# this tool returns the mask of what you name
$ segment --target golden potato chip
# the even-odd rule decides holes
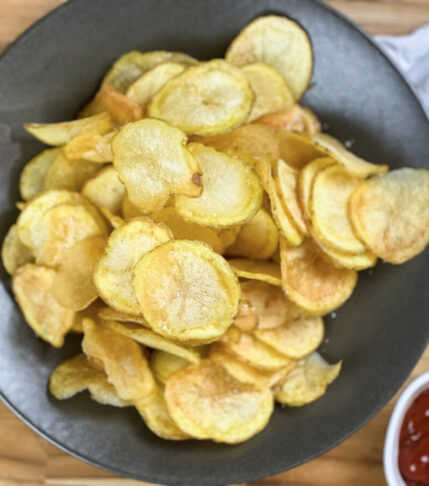
[[[150,359],[150,365],[153,373],[156,379],[161,383],[165,385],[167,381],[173,374],[182,369],[190,365],[189,361],[164,351],[157,350],[155,349],[152,353]]]
[[[280,252],[283,289],[290,300],[312,315],[321,315],[326,314],[334,310],[344,303],[350,296],[357,282],[357,273],[353,270],[337,268],[324,260],[314,242],[307,240],[298,247],[294,248],[287,245],[284,240],[280,238]]]
[[[135,267],[134,288],[142,313],[153,330],[166,337],[190,344],[199,344],[212,341],[220,337],[231,324],[238,307],[240,292],[238,281],[225,260],[202,243],[185,240],[171,240],[143,256]]]
[[[197,198],[190,198],[186,196],[175,196],[175,207],[178,213],[187,221],[209,226],[224,227],[242,223],[250,219],[258,210],[262,201],[262,187],[256,174],[251,167],[239,159],[231,157],[210,147],[206,147],[201,144],[192,144],[188,148],[197,161],[202,171],[203,194]]]
[[[230,259],[228,262],[235,274],[239,277],[254,280],[258,280],[276,285],[281,286],[281,275],[280,266],[272,262],[264,261],[258,261],[242,259]]]
[[[156,223],[147,218],[133,219],[125,225],[118,228],[111,233],[105,253],[97,265],[94,274],[94,282],[102,299],[116,310],[128,314],[140,315],[141,313],[134,291],[133,280],[134,267],[142,256],[156,247],[172,238],[170,230],[161,223]]]
[[[110,321],[129,322],[136,323],[141,325],[149,329],[149,325],[145,319],[141,316],[132,315],[123,313],[109,307],[103,307],[98,310],[97,316],[101,319],[105,321]]]
[[[322,318],[318,317],[303,317],[286,322],[282,325],[274,329],[267,329],[263,330],[259,329],[255,330],[254,334],[257,339],[271,347],[280,353],[295,359],[299,359],[313,352],[322,342],[324,334],[324,327]]]
[[[181,344],[178,344],[171,340],[163,337],[148,329],[143,329],[140,324],[123,323],[112,321],[106,321],[102,324],[113,331],[131,338],[139,343],[151,348],[161,350],[180,357],[192,363],[200,363],[200,356],[198,352]]]
[[[319,133],[312,136],[313,141],[320,151],[322,151],[328,156],[334,159],[339,163],[343,165],[347,171],[356,176],[361,178],[365,178],[372,175],[384,173],[388,171],[389,167],[386,165],[377,165],[369,162],[355,155],[349,151],[335,138],[326,134]]]
[[[250,304],[258,318],[257,328],[260,330],[268,330],[276,328],[288,322],[301,316],[302,310],[289,300],[286,296],[281,287],[257,280],[251,280],[241,283],[242,297]]]
[[[248,123],[266,114],[278,111],[289,105],[293,104],[294,100],[293,96],[283,76],[274,68],[268,64],[261,62],[257,62],[252,64],[242,65],[241,70],[249,82],[251,87],[255,94],[255,100],[250,113],[247,118]]]
[[[125,187],[119,179],[117,172],[112,165],[108,165],[95,174],[92,178],[87,181],[82,188],[81,193],[94,204],[97,208],[105,208],[114,214],[118,213],[121,209],[124,196],[126,191]]]
[[[131,203],[127,194],[128,193],[125,193],[122,204],[122,212],[123,218],[127,221],[128,221],[137,217],[141,217],[145,215],[135,206],[135,205]]]
[[[83,320],[87,318],[91,319],[96,321],[98,317],[98,313],[104,304],[101,299],[97,299],[84,309],[75,313],[73,325],[70,332],[79,334],[83,334],[84,330],[83,329]]]
[[[322,256],[325,256],[328,261],[336,267],[341,268],[353,269],[359,271],[373,267],[377,262],[377,256],[370,251],[369,250],[360,254],[350,254],[338,251],[326,245],[315,236],[314,240],[322,252]]]
[[[367,249],[357,237],[354,232],[349,219],[348,211],[348,207],[350,196],[361,183],[361,179],[356,177],[351,174],[339,164],[335,164],[327,167],[319,171],[316,175],[313,183],[310,202],[311,218],[312,227],[317,236],[321,240],[329,247],[342,252],[354,254],[363,254]]]
[[[252,384],[240,382],[231,376],[221,365],[214,363],[209,360],[204,360],[198,365],[192,365],[176,373],[170,377],[166,384],[165,397],[170,415],[184,432],[198,439],[212,439],[217,442],[232,443],[243,442],[256,434],[265,427],[273,411],[273,399],[269,388],[260,388]]]
[[[115,388],[118,395],[121,399],[135,403],[147,396],[154,390],[155,382],[146,359],[143,354],[141,346],[132,339],[114,332],[103,326],[96,323],[90,319],[83,319],[84,337],[82,343],[82,349],[86,356],[102,363],[108,380]]]
[[[94,162],[103,163],[113,161],[113,154],[111,146],[111,142],[117,131],[112,131],[105,134],[101,135],[92,131],[88,131],[79,134],[74,137],[64,146],[63,151],[64,156],[69,160],[82,159]]]
[[[371,251],[384,260],[394,264],[402,263],[412,258],[424,250],[429,241],[429,171],[424,169],[402,168],[367,180],[353,193],[350,199],[350,214],[354,229],[361,240],[369,247]]]
[[[197,162],[191,153],[185,147],[187,137],[182,131],[159,120],[146,119],[129,125],[121,129],[113,141],[114,165],[126,187],[130,201],[140,210],[145,213],[150,213],[162,209],[171,194],[183,194],[190,197],[197,197],[201,195],[202,189],[201,174]]]
[[[32,123],[28,123],[24,125],[25,130],[45,144],[54,146],[66,144],[68,142],[75,136],[79,134],[90,130],[100,134],[106,133],[112,129],[112,122],[108,113],[102,113],[80,119],[66,122],[42,124]]]
[[[250,112],[254,99],[254,94],[244,74],[236,67],[219,58],[191,67],[168,82],[154,95],[147,109],[147,113],[151,117],[164,120],[180,128],[187,134],[213,135],[227,131],[243,122]]]
[[[255,123],[264,124],[274,129],[282,129],[290,131],[299,132],[311,135],[321,132],[321,126],[319,121],[314,113],[308,108],[295,104],[288,107],[281,111],[265,115],[257,119]]]
[[[96,265],[101,258],[107,243],[107,237],[103,235],[99,235],[89,237],[78,242],[63,253],[63,258],[57,270],[52,287],[52,292],[57,301],[64,307],[77,311],[81,310],[89,306],[89,305],[98,298],[97,289],[93,280],[93,274]]]
[[[22,202],[23,201],[19,201],[15,203],[16,208],[20,211],[21,211],[26,207],[26,203]]]
[[[226,248],[234,243],[235,240],[241,228],[240,224],[233,226],[227,227],[217,230],[219,238],[220,238],[223,244],[223,247]]]
[[[240,331],[245,332],[250,332],[255,329],[258,324],[259,318],[254,307],[242,291],[238,311],[234,318],[233,325],[230,329],[236,328]]]
[[[19,184],[21,197],[26,201],[31,199],[43,191],[45,178],[49,168],[53,162],[61,152],[61,148],[52,148],[43,151],[30,160],[25,166],[21,173]]]
[[[125,93],[132,82],[138,78],[145,72],[155,67],[156,65],[167,62],[177,62],[187,64],[197,64],[197,60],[186,54],[178,52],[158,51],[152,51],[143,53],[137,50],[133,50],[124,54],[118,59],[115,62],[104,78],[102,83],[109,84],[116,91],[120,93]]]
[[[290,407],[296,407],[305,405],[314,401],[323,396],[327,388],[338,376],[342,365],[341,361],[334,365],[328,363],[316,352],[315,352],[300,360],[292,371],[286,376],[286,380],[282,385],[275,393],[275,400]]]
[[[287,82],[293,94],[295,100],[299,100],[309,85],[312,73],[313,59],[311,42],[307,34],[297,22],[282,16],[269,15],[257,18],[245,27],[232,42],[225,55],[226,60],[238,66],[245,64],[261,61],[271,65],[281,73]]]
[[[298,133],[280,129],[276,131],[276,136],[278,140],[279,144],[280,157],[291,167],[297,169],[301,169],[306,165],[313,160],[325,156],[324,152],[316,145],[310,137],[302,133]]]
[[[144,110],[154,94],[160,90],[166,83],[184,71],[186,67],[184,64],[176,62],[166,62],[157,65],[144,73],[130,85],[126,92],[126,96],[139,106]]]
[[[227,248],[226,252],[228,255],[261,260],[269,259],[275,251],[278,245],[278,230],[269,213],[263,209],[259,209],[255,215],[246,223],[242,226],[233,244]]]
[[[79,192],[86,181],[92,177],[93,177],[100,168],[100,164],[82,159],[80,160],[70,160],[64,157],[64,156],[61,152],[51,164],[47,171],[44,181],[44,190],[66,190]]]
[[[1,255],[4,267],[9,274],[13,275],[18,268],[26,264],[34,261],[34,257],[31,249],[24,245],[20,239],[16,225],[12,225],[9,229],[2,244]]]
[[[61,306],[56,300],[52,293],[52,286],[55,276],[55,271],[49,268],[29,263],[19,268],[14,274],[12,281],[12,287],[15,298],[24,315],[26,321],[36,334],[55,347],[61,347],[64,342],[64,337],[73,326],[74,318],[74,312]]]
[[[82,391],[88,389],[93,399],[100,403],[106,404],[119,407],[125,407],[131,404],[119,398],[113,386],[108,381],[105,373],[92,367],[85,356],[86,355],[80,354],[64,361],[54,369],[50,377],[49,386],[50,393],[57,399],[62,400],[70,398]]]
[[[119,216],[111,213],[111,211],[106,208],[102,207],[100,208],[99,208],[101,213],[108,222],[113,229],[116,229],[126,224],[125,220]]]

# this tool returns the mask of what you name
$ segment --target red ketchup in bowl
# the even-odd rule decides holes
[[[418,395],[409,408],[404,418],[400,432],[399,445],[399,457],[398,459],[400,472],[407,486],[429,486],[429,388]]]

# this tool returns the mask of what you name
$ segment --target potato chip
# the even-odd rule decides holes
[[[170,239],[172,235],[168,228],[161,223],[156,223],[147,218],[133,219],[125,225],[113,231],[109,238],[105,254],[96,267],[94,274],[94,282],[102,299],[116,310],[128,314],[140,315],[141,313],[134,291],[133,282],[133,274],[135,265],[144,254]]]
[[[239,232],[241,228],[241,225],[237,225],[233,226],[227,227],[217,230],[219,238],[220,238],[223,244],[224,248],[226,248],[232,245],[237,237]]]
[[[260,207],[262,199],[262,187],[256,174],[251,167],[239,159],[231,157],[210,147],[206,147],[201,144],[192,144],[188,148],[197,161],[202,171],[203,194],[197,198],[191,198],[184,196],[175,196],[175,207],[178,213],[187,221],[209,226],[224,227],[242,223],[250,219]]]
[[[158,51],[152,51],[143,53],[137,50],[133,50],[123,55],[118,59],[115,62],[104,78],[102,83],[109,84],[116,91],[120,93],[125,93],[130,85],[145,72],[153,68],[159,64],[167,62],[177,62],[191,65],[197,64],[197,60],[186,54],[178,52]]]
[[[34,257],[31,249],[24,245],[20,239],[16,225],[12,225],[9,229],[2,244],[1,255],[4,267],[9,274],[13,275],[18,268],[26,264],[34,261]]]
[[[43,191],[45,178],[49,168],[53,162],[61,152],[61,148],[52,148],[43,151],[30,160],[25,166],[21,173],[19,184],[21,197],[26,201],[31,199]]]
[[[263,209],[259,209],[257,213],[246,223],[242,226],[233,244],[227,248],[226,252],[228,255],[261,260],[269,259],[275,251],[278,245],[278,231],[269,213]]]
[[[125,407],[131,404],[119,398],[114,387],[108,381],[105,373],[92,367],[85,356],[86,355],[80,354],[64,361],[54,369],[50,377],[49,386],[50,393],[56,398],[60,400],[69,399],[78,393],[87,389],[90,393],[92,398],[101,403],[119,407]]]
[[[276,134],[279,144],[280,157],[291,167],[297,169],[301,169],[306,165],[313,160],[325,156],[324,152],[316,145],[314,143],[310,137],[302,133],[298,133],[285,130],[277,130]]]
[[[12,281],[12,287],[15,298],[19,305],[24,315],[26,321],[36,334],[55,347],[61,347],[64,343],[64,337],[72,327],[74,320],[74,312],[61,306],[56,300],[52,293],[52,287],[55,277],[55,271],[49,268],[29,263],[19,268],[14,274]]]
[[[24,125],[25,130],[45,144],[56,146],[65,144],[70,141],[73,137],[79,134],[90,130],[96,133],[102,134],[106,133],[112,129],[112,124],[111,119],[108,113],[102,113],[80,119],[66,122],[42,124],[32,123],[28,123]]]
[[[354,254],[361,254],[365,252],[366,248],[355,234],[351,225],[348,214],[348,207],[350,196],[361,183],[362,181],[348,172],[340,164],[336,164],[327,167],[319,171],[315,177],[313,183],[310,202],[311,218],[312,227],[317,236],[321,240],[329,247],[342,252]]]
[[[111,131],[103,135],[90,131],[78,134],[74,137],[64,146],[63,151],[64,156],[69,160],[82,159],[94,162],[103,163],[113,161],[113,154],[111,146],[111,142],[117,131]]]
[[[80,241],[63,253],[63,258],[57,270],[55,278],[53,283],[52,292],[58,303],[64,307],[77,311],[81,310],[89,306],[98,297],[97,290],[93,280],[93,275],[95,267],[102,256],[107,243],[107,237],[103,235],[98,235],[87,238]]]
[[[150,365],[156,379],[161,383],[165,385],[167,381],[173,374],[182,369],[190,365],[189,361],[167,352],[158,350],[154,350],[151,355],[150,361]]]
[[[83,334],[84,330],[83,329],[83,320],[87,318],[97,321],[99,309],[103,308],[104,304],[100,299],[96,299],[96,300],[89,305],[89,306],[82,310],[75,313],[73,325],[70,332],[79,334]]]
[[[22,202],[23,201],[19,201],[15,203],[16,208],[20,211],[24,211],[22,210],[26,207],[26,203]]]
[[[273,411],[273,399],[269,388],[259,388],[254,385],[240,382],[227,373],[221,365],[214,363],[209,360],[204,360],[198,365],[192,365],[176,373],[167,381],[165,395],[168,409],[173,419],[183,431],[198,439],[212,439],[217,442],[232,443],[243,442],[256,434],[265,427]]]
[[[119,397],[124,400],[135,403],[149,395],[154,390],[155,382],[147,362],[140,345],[130,338],[116,333],[101,325],[97,324],[90,319],[84,319],[83,323],[84,331],[84,337],[82,343],[82,349],[88,359],[91,358],[100,361],[104,368],[109,382],[113,384]]]
[[[126,191],[125,187],[119,179],[118,174],[112,165],[108,165],[95,174],[92,178],[87,181],[80,192],[98,208],[107,208],[111,213],[116,214],[121,210],[123,200]]]
[[[299,100],[309,84],[312,74],[313,58],[311,42],[308,35],[299,24],[290,19],[280,16],[270,15],[257,18],[245,27],[232,42],[225,55],[226,60],[238,66],[245,64],[261,61],[271,65],[281,73],[287,82],[293,94],[295,100]]]
[[[303,317],[286,322],[282,325],[273,329],[264,329],[266,330],[257,329],[254,333],[255,337],[280,353],[291,358],[300,359],[314,351],[322,342],[324,334],[324,327],[322,318],[318,317]]]
[[[250,302],[242,291],[238,311],[234,319],[233,323],[233,327],[228,329],[236,328],[243,332],[250,332],[255,329],[258,324],[259,318],[252,303]]]
[[[314,401],[323,396],[327,388],[338,376],[340,372],[342,363],[341,361],[334,365],[328,363],[316,352],[315,352],[300,360],[292,371],[288,374],[284,383],[275,393],[275,400],[290,407],[296,407],[305,405]]]
[[[191,153],[185,147],[187,137],[182,131],[159,120],[146,119],[123,127],[113,141],[114,165],[126,187],[130,201],[142,212],[149,213],[162,209],[171,194],[183,194],[190,197],[197,197],[201,195],[202,189],[201,174],[197,162]]]
[[[353,270],[337,268],[323,259],[313,241],[307,240],[298,247],[294,248],[287,245],[284,240],[280,238],[280,251],[283,289],[290,300],[312,315],[321,315],[326,314],[334,310],[344,303],[350,296],[357,282],[357,273]]]
[[[372,175],[384,173],[388,171],[389,167],[386,165],[377,165],[369,162],[355,155],[349,151],[337,140],[333,137],[326,134],[319,133],[312,136],[313,141],[320,151],[322,151],[328,156],[334,159],[339,163],[344,166],[347,171],[356,176],[361,178],[365,178]]]
[[[317,116],[308,108],[295,104],[288,107],[281,111],[265,115],[257,119],[255,123],[264,124],[274,129],[282,129],[291,131],[304,133],[308,135],[312,135],[321,132],[321,126]]]
[[[187,134],[213,135],[227,131],[243,122],[249,114],[254,100],[254,94],[245,76],[238,68],[220,59],[217,59],[191,67],[165,84],[153,97],[147,109],[147,113],[151,117],[164,120],[180,128]]]
[[[136,323],[141,325],[149,329],[149,325],[145,319],[141,315],[139,316],[123,313],[109,307],[103,307],[98,310],[97,316],[101,319],[105,321],[112,321],[127,322]]]
[[[176,62],[166,62],[157,65],[144,73],[130,85],[126,92],[126,96],[139,106],[144,110],[154,94],[158,92],[166,83],[184,71],[186,67],[184,64]]]
[[[241,70],[249,82],[251,87],[255,94],[255,100],[246,122],[250,122],[262,116],[282,109],[289,105],[293,104],[294,100],[293,96],[283,76],[274,68],[268,64],[261,62],[258,62],[242,66]]]
[[[424,169],[403,168],[367,180],[353,193],[350,199],[350,214],[353,226],[360,239],[369,247],[371,251],[384,260],[394,264],[400,264],[412,258],[424,250],[429,241],[429,171]]]
[[[150,330],[142,328],[140,324],[122,323],[111,321],[106,321],[102,324],[113,331],[131,338],[137,342],[151,348],[161,350],[180,357],[192,363],[200,363],[200,356],[198,352],[161,336]]]
[[[137,217],[141,217],[145,215],[135,206],[135,205],[131,203],[127,194],[128,193],[125,193],[122,204],[122,212],[123,218],[127,221],[128,221]]]
[[[238,309],[240,290],[237,279],[224,259],[202,243],[185,240],[172,240],[144,255],[135,267],[134,288],[142,313],[153,330],[166,337],[190,344],[200,344],[213,341],[221,336],[231,324]]]
[[[111,213],[111,211],[106,208],[102,207],[101,206],[100,211],[100,212],[109,223],[112,228],[116,229],[126,224],[125,220],[119,216]]]
[[[239,277],[254,280],[258,280],[276,285],[281,286],[281,277],[280,266],[272,262],[241,259],[230,259],[228,262],[235,274]]]
[[[268,330],[276,328],[288,322],[301,316],[302,310],[289,300],[286,296],[281,287],[257,280],[251,280],[241,283],[242,295],[242,299],[245,299],[253,309],[258,318],[257,328],[260,330]]]

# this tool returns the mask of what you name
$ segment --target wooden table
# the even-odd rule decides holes
[[[117,478],[105,472],[88,465],[62,452],[38,436],[12,414],[4,405],[0,404],[0,486],[125,486],[144,485],[145,483]],[[252,482],[252,486],[379,486],[385,484],[382,468],[382,450],[385,431],[397,395],[379,414],[356,434],[329,452],[314,460],[295,469],[264,480]],[[394,1],[329,0],[328,3],[352,18],[371,34],[406,34],[422,24],[429,22],[429,0],[398,0]],[[18,35],[39,18],[63,2],[63,0],[0,0],[0,52]],[[429,369],[429,346],[426,351],[407,382],[416,376]]]

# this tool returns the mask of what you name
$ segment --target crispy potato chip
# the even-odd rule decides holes
[[[75,313],[73,325],[70,332],[79,334],[83,334],[84,330],[83,329],[83,320],[87,318],[91,319],[95,321],[97,320],[99,311],[104,305],[101,299],[97,299],[84,309]]]
[[[313,237],[314,241],[322,251],[322,256],[326,257],[326,259],[336,267],[341,268],[353,269],[359,271],[373,267],[377,262],[377,256],[368,250],[360,254],[350,254],[338,251],[326,245],[316,237]]]
[[[133,280],[134,267],[142,256],[156,247],[173,237],[170,231],[163,223],[156,223],[147,218],[140,218],[131,221],[111,233],[105,253],[97,265],[94,274],[94,281],[100,295],[105,302],[118,311],[128,314],[140,315],[141,313],[134,291]]]
[[[19,184],[21,197],[26,201],[31,199],[43,191],[45,178],[49,168],[53,162],[61,152],[61,148],[52,148],[43,151],[30,160],[25,166],[21,174]]]
[[[325,156],[324,152],[316,145],[314,143],[310,137],[302,133],[297,133],[285,130],[277,130],[276,134],[279,144],[280,157],[291,167],[297,169],[301,169],[306,165],[313,160]]]
[[[287,322],[274,329],[264,329],[266,330],[257,329],[254,333],[255,337],[280,353],[285,355],[291,358],[298,359],[302,358],[315,350],[321,344],[324,334],[324,327],[322,318],[318,317],[303,317]]]
[[[272,262],[264,261],[258,261],[242,259],[232,259],[228,261],[235,274],[239,277],[254,280],[258,280],[276,285],[281,286],[281,277],[280,266]]]
[[[314,113],[308,108],[295,104],[284,109],[284,110],[268,114],[257,119],[256,123],[264,124],[274,129],[282,129],[290,131],[299,132],[311,135],[321,132],[321,126],[319,121]]]
[[[275,251],[278,245],[278,231],[269,213],[263,209],[259,209],[257,213],[246,223],[242,226],[233,244],[227,248],[226,253],[228,255],[261,260],[269,259]]]
[[[298,247],[292,248],[282,239],[280,239],[280,252],[283,289],[289,299],[312,315],[321,315],[326,314],[334,310],[344,303],[350,296],[357,282],[357,273],[353,270],[337,268],[323,259],[315,245],[311,240],[307,240]]]
[[[294,100],[293,96],[283,76],[274,68],[268,64],[261,62],[243,65],[241,69],[255,94],[255,100],[250,113],[247,119],[248,123],[266,114],[278,111],[289,105],[293,104]]]
[[[186,67],[184,64],[176,62],[166,62],[157,65],[144,73],[130,85],[126,92],[126,96],[139,106],[144,110],[154,94],[158,92],[166,83],[184,71]]]
[[[328,246],[341,252],[356,254],[361,254],[365,252],[366,248],[355,234],[351,225],[348,214],[348,207],[350,196],[361,183],[362,180],[352,175],[339,164],[335,164],[327,167],[319,171],[316,175],[313,183],[310,202],[311,218],[312,227],[318,238]]]
[[[401,168],[388,173],[374,177],[363,183],[352,195],[350,199],[350,214],[353,226],[360,239],[379,257],[393,264],[400,264],[412,258],[424,250],[429,241],[429,171],[424,169]]]
[[[124,196],[126,191],[125,187],[119,179],[117,172],[112,165],[108,165],[95,174],[92,178],[87,181],[80,192],[98,208],[105,208],[114,214],[118,213],[121,209]]]
[[[220,59],[215,59],[210,61],[191,67],[165,84],[153,97],[148,107],[147,112],[150,117],[161,119],[178,127],[188,134],[213,135],[227,131],[243,122],[249,114],[254,100],[254,94],[244,74],[236,67]]]
[[[78,242],[63,253],[63,258],[57,270],[52,287],[52,292],[58,303],[64,307],[77,311],[81,310],[89,306],[98,297],[97,290],[93,280],[93,275],[95,267],[102,256],[107,243],[107,237],[103,235],[89,237]]]
[[[176,196],[175,207],[178,213],[187,221],[209,226],[224,227],[242,223],[250,219],[258,210],[262,201],[262,187],[256,174],[251,167],[239,159],[231,157],[210,147],[206,147],[201,144],[192,144],[188,148],[197,161],[202,171],[203,194],[197,198],[191,198],[184,196]]]
[[[67,122],[53,123],[44,124],[30,123],[25,124],[24,127],[26,131],[45,144],[56,146],[65,144],[70,141],[73,137],[79,134],[90,130],[96,133],[102,134],[106,133],[112,129],[112,124],[110,116],[108,113],[102,113],[92,116]]]
[[[97,402],[119,407],[125,407],[132,404],[119,398],[113,385],[109,383],[106,376],[103,372],[92,367],[85,356],[86,355],[80,354],[64,361],[54,369],[50,377],[49,390],[54,397],[60,400],[71,398],[78,393],[87,389],[90,393],[92,398]]]
[[[223,244],[224,248],[228,248],[227,247],[232,245],[237,237],[241,227],[240,225],[236,225],[234,226],[226,227],[219,230],[218,231],[219,238],[220,238]]]
[[[149,395],[154,390],[155,382],[146,359],[143,354],[141,346],[132,339],[114,332],[103,326],[96,323],[90,319],[83,319],[84,337],[82,343],[82,349],[88,359],[91,358],[100,361],[104,368],[109,382],[113,384],[119,397],[127,401],[135,403]]]
[[[171,240],[143,256],[135,267],[134,288],[142,313],[153,330],[166,337],[190,344],[200,344],[213,341],[221,336],[231,324],[238,309],[240,290],[237,279],[224,259],[202,243],[185,240]]]
[[[26,207],[26,203],[22,202],[23,201],[19,201],[15,203],[16,208],[20,211],[21,211]]]
[[[149,325],[145,319],[141,316],[137,316],[123,313],[109,307],[103,307],[98,310],[97,316],[101,319],[105,321],[110,321],[129,322],[136,323],[141,325],[149,329]]]
[[[190,365],[190,362],[187,360],[166,352],[155,349],[151,355],[150,361],[150,365],[156,379],[161,383],[165,385],[167,381],[173,374],[182,369]]]
[[[126,187],[130,201],[140,210],[145,213],[150,213],[162,209],[171,194],[183,194],[190,197],[197,197],[201,195],[202,189],[201,174],[197,162],[191,153],[185,147],[187,137],[182,131],[159,120],[146,119],[123,127],[113,141],[114,165]]]
[[[111,213],[111,211],[106,208],[102,207],[100,208],[99,208],[101,213],[108,222],[113,229],[116,229],[126,224],[125,220],[119,216]]]
[[[9,229],[2,244],[1,255],[4,267],[9,274],[13,275],[18,268],[26,264],[34,261],[34,257],[31,249],[24,245],[20,239],[16,225],[12,225]]]
[[[56,300],[52,293],[52,286],[55,276],[55,271],[49,268],[28,263],[17,270],[13,276],[12,283],[12,287],[15,298],[19,305],[24,315],[26,321],[36,334],[55,347],[61,347],[64,342],[64,337],[73,326],[74,318],[74,312],[61,306]]]
[[[101,163],[109,162],[113,162],[113,154],[111,146],[111,142],[117,131],[112,131],[105,134],[101,135],[92,131],[88,131],[79,134],[74,137],[64,146],[63,151],[64,156],[69,160],[80,159]]]
[[[288,374],[284,383],[275,393],[275,400],[290,407],[296,407],[305,405],[314,401],[323,396],[327,388],[338,376],[341,369],[342,362],[341,361],[334,365],[329,364],[316,352],[315,352],[300,360],[292,371]]]
[[[143,53],[137,50],[133,50],[123,55],[118,59],[115,62],[104,78],[102,83],[109,84],[116,91],[120,93],[125,93],[130,85],[145,72],[153,68],[159,64],[167,62],[175,62],[193,65],[197,64],[197,60],[186,54],[178,52],[158,51],[152,51]]]
[[[386,165],[377,165],[369,162],[355,155],[349,151],[335,138],[326,134],[319,133],[312,136],[313,141],[320,151],[322,151],[328,156],[334,159],[339,163],[343,165],[347,171],[356,176],[361,178],[365,178],[372,175],[384,173],[388,171],[389,167]]]
[[[258,318],[258,323],[257,328],[260,330],[268,330],[276,328],[288,322],[301,316],[302,310],[289,300],[280,287],[256,280],[241,282],[242,296],[252,307]]]
[[[246,297],[242,289],[242,294],[240,300],[238,311],[235,317],[234,316],[233,326],[228,329],[236,328],[240,331],[245,332],[250,332],[254,330],[258,324],[259,318],[254,307],[250,301]],[[242,283],[241,287],[244,285]]]
[[[128,221],[137,217],[141,217],[145,215],[135,206],[135,205],[131,203],[127,194],[128,193],[125,193],[122,204],[122,212],[123,218],[127,221]]]
[[[233,41],[229,47],[225,56],[226,60],[238,66],[245,64],[261,61],[273,66],[281,73],[287,82],[296,101],[300,99],[310,82],[313,67],[313,56],[311,42],[308,35],[299,24],[292,20],[281,16],[270,15],[257,18],[245,27]]]
[[[102,324],[114,332],[127,336],[144,345],[151,348],[161,350],[180,357],[192,363],[200,363],[200,356],[198,352],[194,350],[163,337],[148,329],[143,329],[140,324],[122,323],[111,321],[106,321]]]
[[[273,411],[273,401],[271,391],[267,388],[259,388],[254,385],[240,382],[227,373],[221,365],[214,363],[209,360],[204,360],[198,365],[192,365],[176,373],[167,381],[165,393],[165,397],[170,415],[183,431],[198,439],[212,439],[217,442],[234,443],[243,442],[256,434],[265,427]]]

